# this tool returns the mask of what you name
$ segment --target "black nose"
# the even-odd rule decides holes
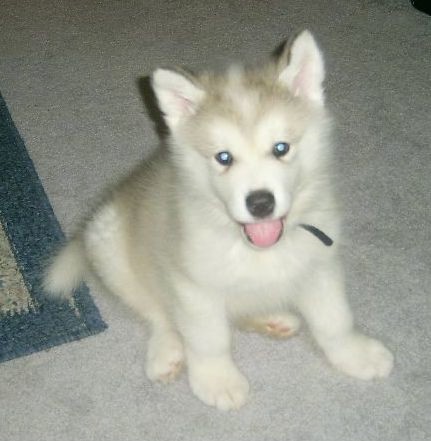
[[[246,198],[246,205],[249,212],[255,217],[259,218],[263,218],[272,214],[274,210],[275,204],[275,200],[274,195],[270,192],[266,190],[258,190],[250,193]]]

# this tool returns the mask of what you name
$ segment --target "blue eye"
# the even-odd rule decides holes
[[[233,160],[233,157],[230,152],[226,151],[221,151],[223,152],[220,152],[215,155],[215,159],[222,165],[224,166],[228,166],[232,164]]]
[[[284,142],[278,142],[274,144],[272,152],[275,157],[277,158],[281,157],[285,155],[289,152],[290,146],[288,143]]]

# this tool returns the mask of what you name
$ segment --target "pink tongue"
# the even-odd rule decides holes
[[[252,223],[244,225],[244,230],[247,236],[254,245],[260,247],[267,247],[271,246],[276,243],[281,235],[283,226],[282,222],[279,218],[278,220],[266,221],[258,223]]]

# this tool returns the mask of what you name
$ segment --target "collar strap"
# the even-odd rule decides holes
[[[321,230],[314,226],[306,224],[300,224],[299,226],[301,227],[315,236],[326,246],[330,246],[333,245],[333,240],[323,232]]]

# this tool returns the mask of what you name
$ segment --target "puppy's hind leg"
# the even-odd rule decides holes
[[[149,321],[151,326],[151,335],[148,344],[145,368],[146,374],[151,381],[159,381],[163,383],[168,383],[174,380],[180,372],[184,364],[184,351],[182,341],[178,333],[174,330],[164,314],[154,310],[146,317]]]
[[[151,280],[151,271],[147,270],[145,285],[141,281],[133,270],[122,235],[121,220],[118,215],[115,206],[106,206],[98,214],[93,221],[87,228],[84,235],[86,252],[93,267],[102,281],[109,290],[142,317],[149,322],[151,331],[148,343],[147,356],[145,366],[146,373],[150,380],[155,381],[168,382],[173,380],[180,372],[184,359],[184,353],[181,338],[174,328],[161,300],[162,296],[158,294],[159,288],[156,282]]]
[[[135,311],[149,323],[150,327],[150,334],[147,346],[147,351],[145,363],[145,371],[148,378],[152,381],[157,382],[168,383],[174,380],[180,372],[184,363],[184,352],[181,338],[172,325],[168,316],[159,302],[148,295],[148,288],[136,284],[134,289],[129,285],[128,291],[124,290],[125,285],[119,284],[115,290],[125,303]]]
[[[111,275],[108,285],[112,292],[148,322],[150,326],[150,334],[148,342],[146,359],[145,364],[145,370],[148,377],[151,381],[159,381],[164,383],[168,383],[174,380],[181,370],[184,363],[184,353],[181,338],[174,328],[160,301],[156,298],[155,291],[148,286],[144,286],[136,281],[134,274],[130,271],[126,278],[123,270],[121,276],[117,277]],[[106,284],[106,276],[104,280]]]
[[[296,334],[300,327],[300,319],[295,315],[289,312],[283,312],[275,314],[271,314],[253,317],[242,318],[237,322],[240,329],[251,332],[257,332],[273,338],[288,338]]]

